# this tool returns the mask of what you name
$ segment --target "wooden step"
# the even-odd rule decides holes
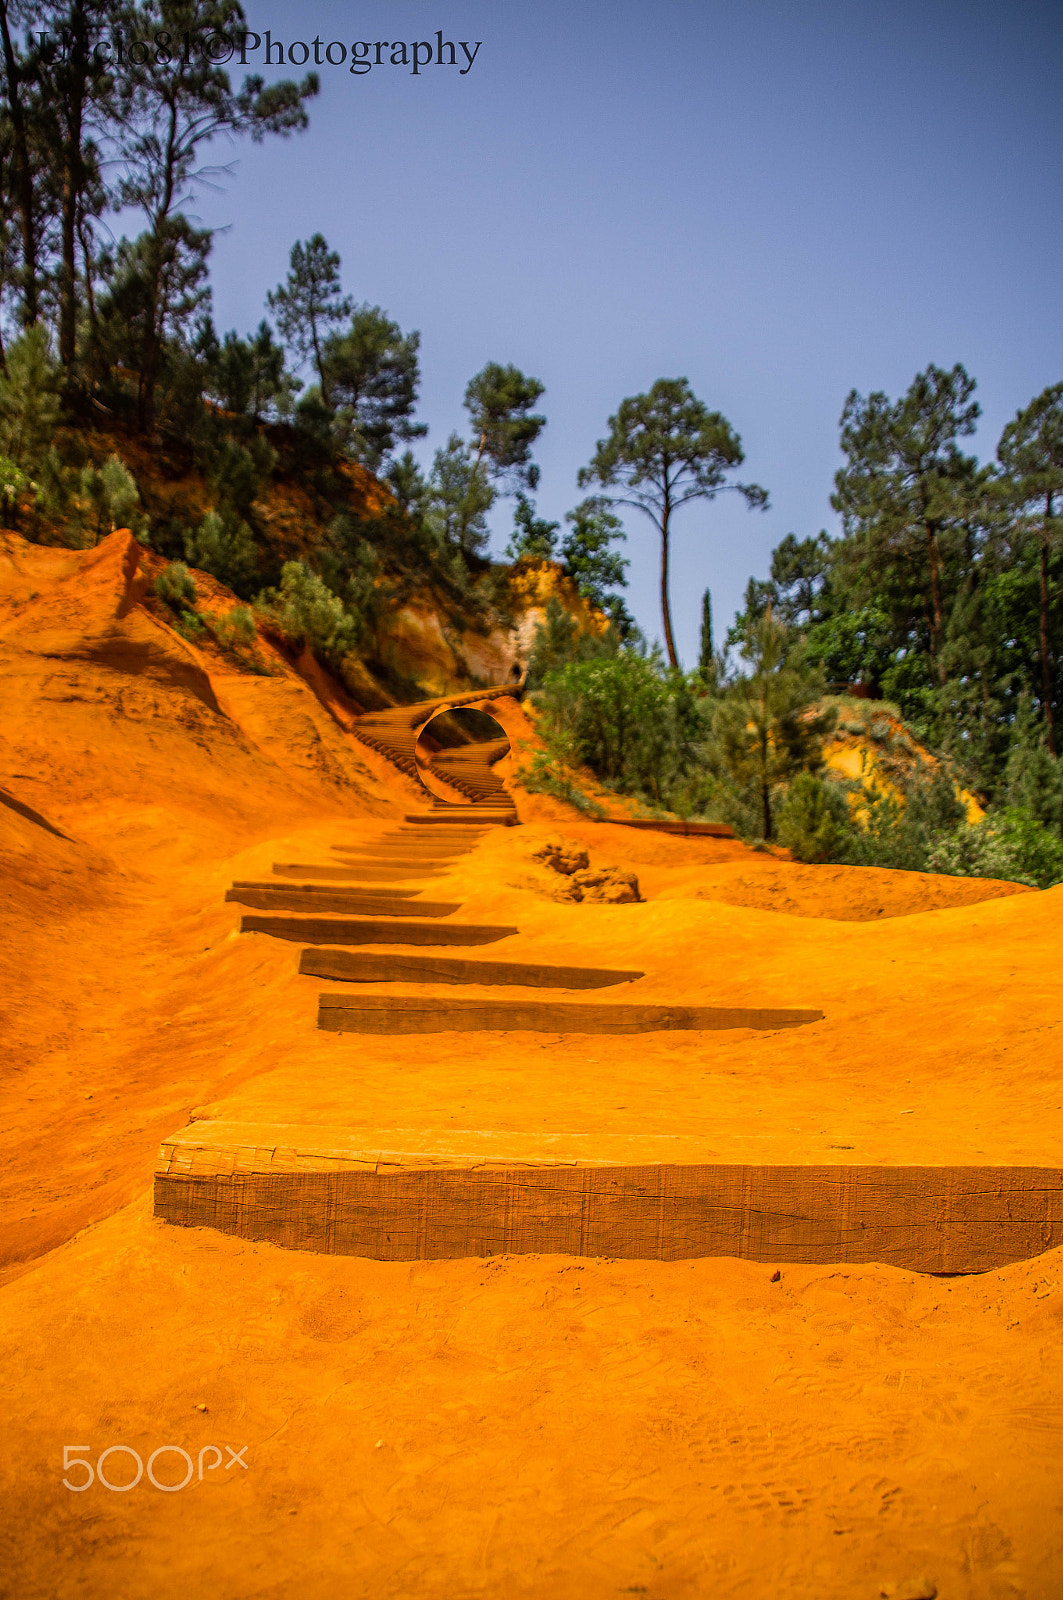
[[[729,825],[718,823],[699,823],[668,820],[617,818],[608,818],[610,823],[623,826],[689,837],[710,837],[726,839],[734,839],[734,829]]]
[[[457,922],[419,922],[378,918],[357,919],[333,917],[299,917],[243,915],[239,929],[243,933],[264,933],[289,941],[325,945],[401,944],[470,946],[491,943],[517,934],[519,930],[512,926],[469,924]]]
[[[276,863],[272,868],[273,873],[281,877],[349,882],[364,881],[387,881],[393,876],[422,878],[433,875],[433,866],[381,862],[378,857],[372,864],[321,865]],[[395,889],[393,894],[411,894],[418,891]]]
[[[575,989],[592,989],[633,981],[644,976],[642,972],[571,966],[552,966],[530,963],[487,961],[473,959],[355,952],[314,948],[302,951],[299,970],[302,974],[354,982],[451,983],[468,983]]]
[[[800,1026],[824,1019],[821,1010],[782,1008],[737,1008],[586,1002],[576,1001],[449,998],[325,993],[319,997],[318,1027],[329,1031],[383,1034],[501,1031],[602,1034],[627,1034],[677,1030],[776,1029]]]
[[[155,1173],[154,1215],[169,1224],[209,1227],[239,1237],[293,1249],[392,1261],[469,1258],[526,1253],[665,1261],[727,1256],[776,1265],[881,1263],[910,1271],[944,1274],[988,1272],[1063,1245],[1063,1171],[1053,1167],[1001,1166],[671,1164],[639,1159],[637,1138],[629,1160],[596,1162],[552,1157],[550,1139],[450,1130],[380,1130],[209,1122],[194,1123],[162,1142]]]
[[[383,842],[377,847],[368,849],[337,845],[331,847],[332,853],[341,858],[344,864],[370,864],[377,862],[392,864],[415,864],[453,861],[469,853],[479,841],[443,841],[433,837],[419,844]]]
[[[461,909],[460,902],[426,902],[403,898],[404,891],[389,895],[381,891],[368,890],[361,892],[325,886],[266,885],[235,887],[226,892],[226,900],[261,910],[349,913],[399,917],[413,916],[446,917]]]
[[[510,826],[517,825],[519,820],[515,810],[509,811],[489,810],[480,807],[472,808],[455,806],[431,812],[407,814],[405,820],[414,825],[441,825],[452,827],[467,822],[470,810],[475,809],[486,823],[495,826]]]

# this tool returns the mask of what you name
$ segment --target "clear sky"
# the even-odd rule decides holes
[[[701,590],[712,588],[718,638],[780,537],[837,528],[829,505],[841,408],[850,387],[898,394],[925,365],[963,362],[978,382],[984,417],[975,449],[989,457],[1005,421],[1049,383],[1063,379],[1062,6],[1052,0],[525,0],[507,5],[455,0],[304,0],[298,5],[251,1],[249,27],[286,43],[454,39],[460,66],[376,67],[361,76],[326,64],[306,134],[237,148],[234,176],[192,208],[219,233],[212,261],[218,328],[257,326],[266,290],[283,278],[292,241],[320,230],[342,257],[345,288],[422,333],[424,459],[466,420],[461,403],[467,379],[487,361],[513,362],[545,383],[539,513],[558,519],[582,497],[575,480],[619,401],[664,376],[682,376],[739,431],[746,453],[745,476],[769,489],[771,510],[750,513],[735,494],[686,508],[676,521],[673,603],[680,656],[696,660]],[[630,606],[651,639],[660,635],[654,529],[633,511],[627,514]],[[502,550],[512,525],[509,501],[493,512],[494,549]],[[464,77],[461,39],[481,47]]]

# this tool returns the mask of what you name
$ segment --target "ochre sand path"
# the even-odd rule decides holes
[[[943,1280],[881,1267],[773,1267],[722,1259],[669,1264],[532,1256],[396,1264],[303,1253],[153,1221],[147,1201],[133,1205],[59,1250],[0,1296],[0,1363],[6,1376],[1,1567],[17,1600],[175,1600],[208,1594],[224,1600],[378,1600],[612,1600],[628,1594],[666,1600],[872,1600],[893,1591],[970,1600],[1058,1600],[1063,1581],[1058,1461],[1063,1412],[1063,1252],[977,1277]],[[218,1468],[182,1492],[70,1493],[61,1485],[64,1444],[86,1444],[90,1461],[119,1442],[147,1457],[159,1446],[246,1448],[246,1470]],[[155,1463],[162,1482],[180,1481],[185,1464],[173,1455]],[[104,1467],[119,1484],[133,1477],[132,1460],[113,1455]]]
[[[889,1267],[523,1256],[389,1263],[276,1248],[153,1218],[150,1179],[161,1138],[232,1107],[258,1127],[282,1104],[371,1141],[391,1129],[404,1152],[447,1149],[553,1127],[567,1158],[627,1160],[633,1141],[655,1161],[722,1163],[1059,1166],[1061,892],[867,869],[799,867],[733,843],[584,822],[547,797],[520,795],[522,828],[499,830],[424,882],[425,898],[462,901],[462,918],[521,929],[487,947],[427,955],[644,971],[612,993],[660,1004],[815,1004],[825,1022],[779,1034],[482,1037],[458,1060],[452,1034],[391,1039],[319,1033],[314,1022],[322,979],[297,972],[301,942],[239,934],[228,885],[269,879],[273,863],[341,860],[340,840],[371,856],[425,798],[377,752],[356,742],[276,651],[265,678],[207,659],[137,605],[139,550],[122,534],[89,553],[46,548],[0,534],[0,643],[5,693],[1,789],[47,825],[0,801],[1,1237],[0,1355],[5,1417],[0,1589],[18,1600],[216,1600],[463,1599],[866,1600],[936,1591],[941,1600],[1060,1600],[1063,1573],[1059,1462],[1063,1384],[1063,1251],[973,1277],[942,1280]],[[64,1489],[63,1447],[107,1448],[246,1446],[246,1470],[220,1468],[181,1493]],[[640,877],[644,905],[557,904],[528,863],[528,847],[555,833]],[[420,955],[409,945],[372,945],[369,955]]]

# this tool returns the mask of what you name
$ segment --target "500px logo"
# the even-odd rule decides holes
[[[84,1457],[91,1453],[92,1446],[65,1445],[63,1453],[63,1469],[65,1473],[84,1472],[84,1481],[72,1482],[68,1476],[62,1479],[63,1485],[72,1492],[84,1492],[96,1482],[109,1491],[123,1493],[135,1488],[146,1474],[150,1484],[160,1492],[173,1493],[186,1488],[196,1475],[196,1464],[190,1454],[178,1445],[163,1445],[154,1450],[145,1464],[137,1451],[123,1444],[115,1444],[102,1451],[94,1464]],[[127,1482],[115,1482],[105,1473],[104,1468],[108,1458],[117,1455],[130,1456],[135,1464],[136,1475]],[[155,1471],[156,1463],[163,1457],[175,1455],[183,1459],[185,1475],[177,1482],[161,1482]],[[203,1481],[205,1471],[216,1471],[223,1463],[222,1448],[212,1444],[202,1447],[198,1453],[198,1481]],[[223,1446],[230,1459],[224,1462],[224,1470],[228,1471],[238,1464],[245,1472],[249,1466],[243,1458],[249,1446],[237,1448]],[[211,1454],[215,1459],[205,1462]],[[170,1472],[175,1464],[170,1462]]]

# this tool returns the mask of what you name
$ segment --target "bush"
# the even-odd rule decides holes
[[[1023,807],[1007,807],[976,824],[963,826],[937,844],[928,856],[927,870],[949,875],[1004,879],[1044,889],[1063,882],[1063,839],[1052,829],[1042,824]]]
[[[881,790],[876,786],[865,787],[862,793],[863,811],[861,826],[850,833],[836,858],[848,864],[871,866],[895,870],[928,871],[930,855],[940,842],[952,835],[965,819],[965,810],[957,798],[953,781],[943,769],[937,768],[928,776],[923,774],[898,780],[902,791],[899,796]]]
[[[185,606],[195,607],[197,594],[194,581],[184,562],[172,562],[161,572],[152,585],[153,592],[176,611]]]
[[[172,624],[181,635],[191,641],[201,638],[206,631],[205,624],[196,611],[197,592],[194,581],[185,564],[181,562],[173,562],[168,565],[156,579],[152,587],[154,593],[168,605],[174,614]]]
[[[343,658],[356,647],[362,631],[361,619],[348,611],[341,600],[326,585],[320,577],[300,562],[292,561],[284,564],[279,590],[265,590],[256,603],[264,614],[291,643],[298,646],[307,645],[330,665],[339,666]]]
[[[588,766],[603,783],[621,793],[638,796],[654,805],[668,807],[680,801],[691,810],[712,792],[699,744],[707,732],[694,689],[681,673],[664,672],[657,657],[622,651],[612,656],[572,662],[549,673],[534,702],[541,711],[547,743],[563,763]],[[700,777],[704,793],[699,793],[696,781]]]
[[[100,468],[90,465],[83,467],[78,478],[77,498],[80,523],[95,543],[118,528],[129,528],[138,539],[146,539],[148,520],[140,508],[140,494],[135,479],[119,455],[114,452]]]
[[[778,838],[790,851],[795,860],[806,863],[821,863],[834,860],[844,848],[852,831],[846,799],[837,786],[807,772],[799,773],[790,786],[778,818]]]
[[[249,649],[255,642],[257,634],[253,616],[247,607],[241,606],[235,608],[223,618],[211,618],[212,632],[223,650],[236,651]]]
[[[185,535],[185,558],[194,566],[209,573],[242,598],[250,599],[259,580],[257,550],[251,529],[233,513],[220,514],[216,511],[208,511],[196,530]]]

